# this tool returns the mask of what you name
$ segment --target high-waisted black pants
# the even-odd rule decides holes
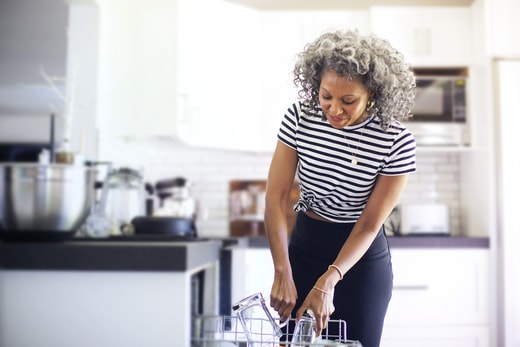
[[[345,274],[343,279],[336,285],[333,300],[335,310],[329,319],[334,320],[344,320],[347,324],[347,339],[352,340],[359,340],[364,347],[379,347],[385,316],[392,291],[393,275],[389,247],[383,227],[363,257]],[[336,223],[320,221],[309,217],[303,212],[299,212],[291,236],[289,247],[289,254],[293,275],[297,290],[298,299],[293,313],[293,317],[318,278],[327,270],[328,266],[332,264],[353,228],[354,223]],[[333,329],[334,324],[328,326]]]

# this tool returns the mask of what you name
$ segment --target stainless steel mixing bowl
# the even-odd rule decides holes
[[[95,199],[94,190],[96,171],[92,168],[62,164],[54,164],[42,165],[35,163],[9,163],[0,165],[0,217],[1,227],[0,234],[27,233],[75,233],[84,222]]]

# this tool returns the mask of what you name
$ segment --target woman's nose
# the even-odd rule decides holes
[[[330,105],[330,110],[331,114],[336,116],[341,114],[343,113],[343,109],[339,103],[334,101],[332,101]]]

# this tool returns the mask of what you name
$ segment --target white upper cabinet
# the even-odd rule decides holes
[[[490,39],[489,50],[492,56],[499,57],[513,57],[517,58],[520,57],[520,41],[517,36],[520,32],[520,21],[518,18],[518,14],[520,14],[520,1],[516,0],[488,0],[487,2],[489,26],[488,24]]]
[[[259,68],[261,64],[259,50],[259,11],[220,0],[191,0],[181,2],[181,10],[179,58],[179,92],[178,117],[179,137],[187,144],[214,148],[254,150],[259,137],[260,113],[260,106],[264,101],[259,96]]]
[[[260,97],[261,101],[258,105],[262,121],[260,125],[263,135],[259,140],[257,150],[273,150],[276,142],[276,137],[281,120],[288,107],[298,98],[296,89],[292,80],[292,73],[297,54],[303,50],[305,45],[313,41],[319,35],[325,31],[335,29],[357,29],[362,33],[367,33],[369,29],[369,18],[368,11],[358,10],[354,11],[338,10],[331,11],[325,10],[315,10],[311,11],[261,11],[260,22],[260,54],[259,75]]]
[[[99,57],[99,72],[97,102],[100,127],[101,131],[115,137],[120,136],[172,135],[175,131],[176,89],[177,39],[177,2],[167,0],[147,0],[133,1],[131,7],[126,0],[100,0]]]
[[[184,14],[180,19],[179,50],[179,75],[178,135],[187,144],[216,148],[256,151],[273,151],[276,145],[278,129],[285,111],[297,98],[291,75],[296,55],[310,42],[325,30],[335,28],[356,28],[363,32],[369,31],[368,11],[262,11],[224,1],[193,0],[180,3],[180,12]]]
[[[134,1],[130,7],[122,0],[102,0],[101,5],[101,29],[99,107],[101,128],[111,135],[134,138],[162,137],[179,139],[186,144],[216,148],[247,149],[254,146],[259,122],[258,72],[259,61],[258,14],[256,10],[219,0],[168,0]]]
[[[470,7],[425,7],[373,6],[371,10],[371,25],[374,33],[390,41],[391,44],[404,54],[406,60],[414,66],[469,66],[472,62],[472,16]]]

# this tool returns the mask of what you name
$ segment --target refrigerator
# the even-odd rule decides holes
[[[520,347],[520,249],[520,186],[520,58],[516,59],[498,59],[494,61],[495,111],[495,143],[497,198],[497,251],[498,289],[497,293],[498,305],[498,317],[497,328],[499,346],[510,347]]]

